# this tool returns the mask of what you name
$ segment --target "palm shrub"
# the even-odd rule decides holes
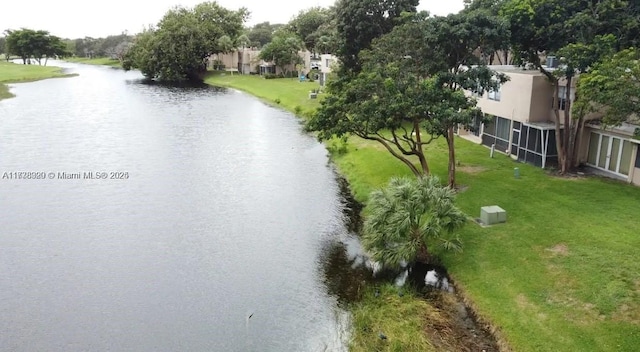
[[[400,267],[402,263],[427,262],[430,256],[430,248],[434,245],[439,245],[446,249],[459,251],[462,249],[460,240],[455,232],[466,223],[466,215],[454,205],[455,194],[452,189],[441,185],[438,178],[433,176],[425,176],[416,178],[393,178],[385,188],[372,192],[367,206],[369,213],[365,222],[362,242],[374,260],[387,267]]]

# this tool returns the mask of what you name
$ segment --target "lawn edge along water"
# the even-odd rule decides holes
[[[498,205],[507,210],[508,223],[484,228],[470,221],[460,234],[465,245],[463,254],[438,253],[454,279],[462,298],[492,330],[503,350],[528,351],[634,351],[640,343],[640,261],[636,260],[640,241],[640,223],[637,219],[637,210],[640,203],[640,188],[609,179],[594,177],[558,177],[549,171],[515,161],[501,153],[490,159],[488,148],[456,137],[459,193],[456,202],[461,209],[472,217],[478,217],[481,205]],[[348,142],[330,141],[326,144],[339,171],[347,180],[356,199],[365,204],[370,191],[385,185],[392,176],[411,175],[406,168],[379,145],[352,137]],[[297,114],[293,109],[308,99],[304,86],[294,80],[263,80],[257,77],[211,76],[206,83],[236,88],[267,100],[279,99],[281,107]],[[441,139],[426,147],[431,168],[442,179],[446,179],[447,161],[447,146]],[[514,178],[514,167],[520,168],[520,178]],[[283,95],[287,85],[291,95]]]
[[[67,74],[63,72],[63,68],[52,66],[28,65],[17,64],[9,62],[0,62],[0,100],[11,98],[15,96],[14,94],[10,92],[8,84],[17,83],[24,83],[47,79],[54,78],[60,78],[77,76],[77,74]]]
[[[104,57],[94,58],[74,57],[64,58],[64,61],[75,63],[87,64],[92,65],[98,65],[116,67],[122,67],[120,60]]]
[[[390,351],[397,350],[409,351],[416,350],[428,352],[437,350],[431,343],[425,331],[430,321],[442,321],[439,310],[432,306],[430,302],[423,299],[406,289],[406,295],[401,299],[393,298],[395,290],[388,285],[382,290],[386,293],[380,299],[372,294],[376,288],[372,285],[366,288],[362,300],[352,305],[350,309],[354,316],[354,324],[349,347],[352,352],[368,352],[372,350]],[[207,76],[204,82],[210,85],[241,90],[258,98],[270,105],[284,109],[304,120],[319,104],[318,100],[313,101],[307,97],[308,90],[320,88],[318,84],[313,82],[301,82],[287,78],[266,80],[256,76],[228,75],[215,72]],[[325,141],[325,145],[332,155],[332,161],[340,173],[347,181],[356,200],[364,204],[372,185],[362,175],[358,175],[356,166],[337,158],[333,154],[345,152],[355,153],[359,148],[341,140]],[[285,88],[293,90],[296,94],[291,95],[273,87],[280,84]],[[300,109],[300,96],[311,101],[305,108]],[[369,184],[363,187],[367,191],[354,191],[353,185]],[[403,171],[403,167],[391,159],[393,167]],[[381,341],[379,335],[383,330],[388,340]],[[392,158],[388,153],[376,151],[380,156]],[[258,85],[268,82],[269,89],[264,89]],[[374,189],[382,185],[374,185]]]

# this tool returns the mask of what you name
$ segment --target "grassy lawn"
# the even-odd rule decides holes
[[[318,105],[318,99],[309,99],[309,92],[313,89],[319,89],[319,82],[300,82],[295,78],[283,78],[266,80],[260,76],[254,75],[247,75],[212,72],[206,77],[205,82],[212,85],[235,88],[249,93],[264,100],[273,105],[279,105],[290,111],[295,112],[299,115],[304,115],[314,110]]]
[[[26,65],[16,64],[4,61],[0,61],[0,100],[13,97],[5,83],[15,83],[33,81],[50,78],[74,76],[63,73],[61,68],[52,66]]]
[[[69,62],[88,64],[95,65],[104,65],[116,67],[122,67],[119,60],[104,57],[102,58],[92,58],[74,57],[73,57],[63,59]]]
[[[458,197],[458,205],[471,217],[479,217],[480,207],[486,205],[499,205],[507,211],[508,223],[482,229],[471,221],[460,233],[465,245],[463,254],[442,253],[441,257],[455,280],[479,315],[497,329],[498,337],[515,351],[636,351],[640,345],[640,225],[639,217],[640,188],[602,178],[557,178],[536,167],[518,163],[503,154],[491,159],[487,148],[457,138],[458,184],[464,186]],[[410,174],[406,167],[373,142],[351,138],[341,153],[334,153],[333,160],[348,180],[357,199],[364,202],[371,190],[385,185],[390,177]],[[409,305],[419,304],[412,299],[389,302],[388,307],[380,307],[379,301],[364,300],[354,311],[353,350],[395,350],[392,345],[368,345],[358,349],[363,334],[372,334],[357,328],[364,321],[380,324],[398,319],[407,332],[399,336],[411,340],[421,339],[422,327],[404,320],[415,321],[405,313]],[[300,83],[294,80],[266,80],[243,76],[209,78],[208,83],[225,85],[244,90],[267,100],[280,99],[282,107],[290,109],[307,101],[308,83]],[[433,172],[445,180],[447,156],[445,141],[437,140],[428,147],[429,162]],[[521,179],[513,178],[513,167],[520,167]],[[330,141],[329,149],[339,150],[340,141]],[[428,317],[428,304],[423,310]],[[375,313],[384,308],[385,314]]]

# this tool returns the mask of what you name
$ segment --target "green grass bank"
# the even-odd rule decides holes
[[[205,83],[212,85],[232,88],[244,91],[257,97],[272,105],[279,106],[300,116],[303,116],[313,111],[319,106],[319,99],[309,99],[309,94],[311,90],[320,88],[319,82],[301,82],[296,78],[265,79],[259,76],[234,74],[217,72],[210,72],[205,79]]]
[[[617,181],[594,177],[560,178],[533,166],[517,163],[501,153],[490,159],[488,148],[457,138],[458,182],[462,189],[457,198],[458,205],[471,217],[478,217],[481,205],[499,205],[508,212],[508,223],[484,228],[470,221],[460,234],[465,246],[462,254],[440,253],[441,257],[465,297],[481,318],[494,328],[504,348],[521,351],[635,351],[640,344],[640,262],[637,258],[640,245],[640,222],[638,216],[640,189]],[[419,304],[419,299],[411,297],[380,306],[380,300],[365,300],[355,308],[352,350],[411,350],[413,343],[427,332],[431,306],[427,305],[421,313],[424,326],[406,321],[416,321],[410,316],[408,307]],[[390,177],[410,174],[403,165],[374,142],[352,138],[341,148],[336,147],[342,142],[328,142],[329,150],[344,150],[332,153],[334,162],[349,182],[356,199],[366,203],[369,192],[386,184]],[[278,98],[283,108],[294,111],[297,105],[312,109],[318,102],[308,100],[309,84],[287,79],[265,80],[257,76],[209,76],[206,83],[237,88],[271,102]],[[396,324],[405,326],[402,332],[382,345],[363,345],[362,340],[375,338],[369,330],[356,328],[366,321],[368,326],[397,320]],[[430,165],[435,174],[444,179],[446,175],[447,151],[445,141],[437,140],[427,148]],[[513,175],[514,166],[520,168],[521,177],[517,180]],[[382,308],[385,314],[376,314]],[[368,320],[358,320],[364,315]],[[385,327],[392,332],[395,327]]]
[[[4,61],[0,61],[0,100],[13,97],[13,95],[6,84],[11,83],[19,83],[40,80],[50,78],[75,76],[72,74],[65,74],[61,68],[52,66],[28,65],[16,64]]]
[[[94,65],[103,65],[115,67],[121,67],[121,64],[119,60],[105,57],[99,58],[92,58],[74,57],[71,57],[63,59],[68,62],[79,63]]]

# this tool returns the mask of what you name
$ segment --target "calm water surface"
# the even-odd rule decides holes
[[[343,214],[344,202],[323,146],[302,131],[295,117],[236,91],[210,88],[175,88],[143,83],[139,73],[99,67],[59,63],[80,76],[12,85],[16,98],[0,101],[0,173],[29,171],[55,173],[53,180],[0,180],[0,351],[343,351],[348,315],[339,305],[331,275],[342,275],[341,270],[326,262],[335,256],[335,242],[347,233]],[[60,173],[127,172],[127,179],[59,179]]]

